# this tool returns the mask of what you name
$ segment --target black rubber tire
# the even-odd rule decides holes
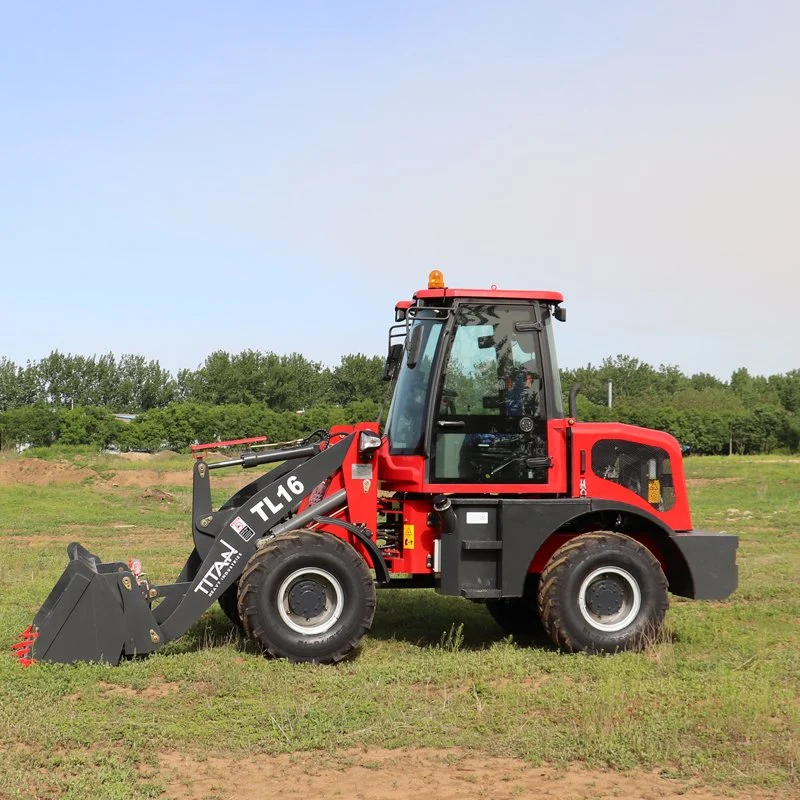
[[[538,600],[540,616],[545,630],[558,648],[568,652],[610,653],[625,650],[638,650],[655,640],[661,629],[668,606],[667,581],[658,561],[646,547],[629,537],[614,532],[598,532],[577,536],[555,552],[541,574]],[[637,612],[635,600],[631,600],[629,612],[616,622],[610,615],[604,623],[602,615],[595,618],[595,625],[587,619],[593,614],[581,610],[579,599],[583,585],[593,573],[597,574],[605,568],[621,571],[611,580],[632,598],[638,588],[640,602]],[[621,624],[632,614],[630,621],[618,630],[598,629],[597,625]],[[611,573],[598,575],[597,581],[604,579]],[[594,581],[585,588],[585,598]]]
[[[350,544],[330,534],[303,530],[280,536],[253,554],[239,581],[238,608],[245,634],[260,644],[267,654],[295,662],[335,663],[350,655],[371,627],[376,607],[376,593],[374,580],[364,560]],[[291,594],[289,587],[297,583],[285,585],[290,576],[306,569],[321,571],[332,579],[327,585],[337,585],[341,592],[340,613],[327,631],[307,634],[293,629],[281,615],[278,595],[283,586],[287,597]],[[329,602],[326,598],[324,611],[328,610]],[[284,614],[289,615],[289,609],[284,608]]]
[[[531,636],[543,631],[538,606],[538,596],[539,576],[531,574],[526,579],[522,597],[514,598],[505,598],[486,601],[486,607],[493,619],[506,633],[516,636]]]
[[[243,628],[241,619],[238,608],[238,591],[239,581],[237,581],[224,592],[220,596],[218,600],[219,605],[226,616],[237,629],[242,630]]]

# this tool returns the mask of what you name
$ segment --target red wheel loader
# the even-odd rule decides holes
[[[335,662],[349,655],[371,627],[379,587],[428,587],[484,604],[498,623],[513,634],[542,627],[561,651],[609,652],[640,648],[659,634],[671,593],[695,599],[725,599],[737,588],[736,536],[692,530],[679,442],[665,433],[622,424],[579,422],[576,417],[574,386],[564,413],[553,335],[554,321],[565,321],[562,295],[557,292],[448,289],[436,270],[427,287],[396,306],[385,371],[394,388],[386,423],[336,427],[292,448],[213,463],[198,460],[193,467],[192,551],[175,583],[154,586],[126,562],[105,562],[76,543],[68,546],[69,565],[14,649],[22,663],[100,661],[115,664],[124,658],[150,653],[184,634],[215,601],[268,654],[296,661]],[[209,477],[214,470],[278,463],[214,510]]]

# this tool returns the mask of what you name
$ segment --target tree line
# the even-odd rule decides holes
[[[578,418],[596,421],[619,421],[669,432],[693,452],[706,454],[749,453],[767,453],[779,448],[795,453],[800,445],[800,369],[769,377],[751,375],[745,367],[734,371],[728,382],[708,373],[699,373],[688,376],[675,366],[664,365],[656,367],[631,356],[619,355],[605,360],[598,366],[590,365],[572,370],[562,370],[561,377],[566,396],[569,386],[581,383],[581,391],[578,398]],[[612,408],[607,405],[609,380],[612,384]]]
[[[146,360],[142,355],[123,355],[118,359],[112,354],[88,357],[54,352],[39,361],[29,361],[23,366],[0,356],[0,412],[31,406],[46,406],[52,408],[97,407],[119,412],[137,413],[180,403],[195,403],[212,405],[260,403],[275,411],[294,411],[318,405],[341,405],[356,399],[380,400],[385,389],[379,381],[384,361],[380,357],[352,354],[343,356],[339,365],[332,369],[299,354],[279,355],[272,352],[246,350],[235,355],[220,351],[212,352],[196,370],[182,369],[174,376],[155,360]]]
[[[35,446],[66,445],[93,445],[99,447],[115,446],[124,451],[152,451],[160,449],[187,450],[191,444],[266,435],[272,443],[296,440],[316,430],[336,425],[376,419],[379,413],[379,405],[370,399],[339,406],[327,405],[316,406],[301,413],[289,411],[275,411],[260,403],[213,405],[194,403],[175,403],[143,412],[130,422],[118,420],[110,409],[94,407],[55,408],[47,406],[33,406],[13,409],[0,414],[0,443],[7,448],[23,443]]]
[[[332,369],[296,353],[286,355],[249,350],[234,354],[216,350],[195,370],[184,369],[174,375],[154,361],[135,355],[72,356],[55,351],[44,359],[21,366],[0,357],[0,445],[7,448],[21,443],[117,445],[122,449],[184,449],[193,442],[267,434],[272,441],[286,441],[334,424],[376,419],[387,394],[387,385],[380,380],[383,364],[381,356],[347,355]],[[565,399],[570,387],[579,382],[578,418],[597,421],[619,421],[667,431],[694,452],[713,454],[770,452],[778,447],[795,453],[800,445],[800,370],[764,377],[739,369],[726,381],[707,373],[687,375],[673,365],[655,367],[634,357],[619,355],[594,365],[560,371]],[[127,424],[114,418],[114,412],[135,413],[136,419]],[[607,407],[608,381],[613,385],[613,406]]]

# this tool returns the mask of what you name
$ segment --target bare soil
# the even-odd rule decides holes
[[[352,750],[335,753],[193,757],[184,754],[167,753],[160,756],[160,769],[154,778],[167,786],[165,797],[171,800],[228,800],[261,800],[265,797],[279,797],[283,800],[306,800],[310,797],[329,798],[366,798],[373,800],[460,800],[470,797],[486,797],[498,800],[553,798],[568,800],[603,798],[626,798],[630,800],[659,800],[685,798],[692,800],[717,800],[722,797],[748,799],[754,796],[752,790],[739,792],[724,787],[714,790],[691,779],[676,780],[663,777],[656,771],[633,770],[625,773],[576,767],[533,766],[521,759],[489,757],[462,749],[426,749],[408,750],[371,749],[363,751]],[[788,794],[772,791],[757,790],[759,798],[789,798]]]
[[[98,681],[97,688],[101,697],[139,698],[152,699],[162,699],[181,690],[178,683],[162,683],[140,689],[114,684],[103,681]],[[71,694],[65,695],[65,699],[73,703],[83,700],[83,695],[80,691]]]
[[[157,453],[135,452],[119,453],[115,456],[124,460],[134,462],[143,461],[155,461],[172,457],[178,455],[175,451],[164,450]]]
[[[62,545],[76,540],[111,541],[120,546],[135,546],[146,540],[147,546],[168,546],[176,542],[176,532],[179,537],[184,531],[167,531],[126,524],[113,524],[107,527],[77,526],[65,526],[59,529],[57,533],[49,534],[3,533],[3,542],[23,547],[29,547],[33,545]],[[185,526],[187,541],[191,538],[190,527]]]
[[[98,488],[139,487],[149,489],[167,486],[192,487],[192,469],[162,471],[145,469],[110,471],[101,475],[89,467],[79,468],[67,463],[33,458],[22,458],[0,462],[0,485],[21,485],[44,486],[52,484],[77,484],[89,478],[96,478]],[[232,470],[223,475],[213,475],[211,485],[236,490],[257,478],[258,470]],[[159,460],[157,455],[135,453],[126,455],[143,457],[135,459],[142,462]]]
[[[108,483],[112,486],[126,486],[147,488],[168,486],[175,487],[191,487],[193,477],[191,469],[163,471],[140,469],[135,470],[123,470],[109,473]],[[212,475],[211,480],[212,487],[221,487],[238,489],[254,480],[258,474],[253,470],[243,470],[237,471],[233,469],[226,475]]]
[[[79,483],[88,478],[97,477],[97,472],[87,468],[78,468],[66,463],[54,462],[32,458],[0,462],[0,485],[22,484],[38,486],[43,486],[55,483]]]

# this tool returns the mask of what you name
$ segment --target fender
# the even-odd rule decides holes
[[[376,574],[376,580],[379,586],[384,587],[389,585],[390,581],[389,572],[378,547],[365,530],[344,520],[320,515],[314,517],[314,521],[322,525],[340,527],[357,538],[369,553],[373,568]]]
[[[675,532],[662,520],[655,515],[635,506],[615,501],[587,498],[529,501],[501,500],[501,523],[503,534],[503,553],[502,588],[504,596],[521,596],[528,568],[551,535],[560,531],[581,517],[589,516],[608,517],[607,528],[627,535],[650,534],[660,549],[654,555],[663,561],[671,588],[680,586],[682,590],[693,591],[686,586],[685,576],[691,576],[691,571],[683,552],[674,542]]]
[[[452,505],[460,521],[454,534],[443,534],[443,564],[459,564],[455,571],[461,571],[462,549],[469,548],[467,527],[463,522],[467,511],[495,507],[500,563],[499,597],[522,597],[526,578],[531,565],[539,554],[547,561],[552,552],[547,542],[555,533],[577,534],[583,531],[580,525],[571,531],[569,526],[581,517],[595,517],[595,524],[630,535],[646,534],[654,538],[660,552],[653,553],[662,560],[672,590],[691,597],[697,592],[692,571],[685,555],[687,548],[678,546],[675,541],[675,532],[657,516],[637,507],[620,502],[588,498],[524,499],[500,498],[465,498],[451,497]],[[460,594],[461,577],[455,574],[443,575],[442,593]]]

